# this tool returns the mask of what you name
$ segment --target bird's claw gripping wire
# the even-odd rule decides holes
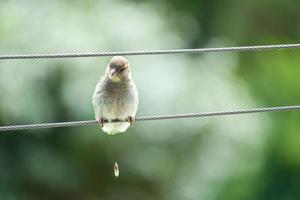
[[[133,116],[129,116],[128,119],[129,124],[130,122],[130,126],[133,126],[135,123],[135,118]]]
[[[105,118],[101,117],[100,118],[98,121],[99,126],[102,128],[103,128],[104,124],[104,119]]]

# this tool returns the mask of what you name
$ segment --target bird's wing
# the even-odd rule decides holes
[[[96,119],[98,120],[100,116],[101,112],[101,93],[103,89],[103,85],[105,80],[105,77],[102,77],[97,84],[95,88],[94,93],[92,98],[92,102],[93,106]]]

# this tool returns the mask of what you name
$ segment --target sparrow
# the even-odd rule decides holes
[[[124,132],[129,128],[129,126],[134,124],[139,101],[138,92],[136,87],[132,79],[131,74],[130,65],[127,59],[121,56],[114,56],[111,60],[106,69],[105,75],[101,77],[95,88],[92,100],[93,107],[94,109],[95,117],[103,131],[109,134],[114,134]],[[123,122],[112,122],[119,120]]]

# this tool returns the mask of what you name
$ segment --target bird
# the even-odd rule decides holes
[[[138,107],[139,101],[138,91],[134,82],[131,75],[131,70],[130,65],[128,61],[125,57],[121,56],[114,56],[110,61],[110,62],[107,66],[105,73],[100,79],[96,85],[92,99],[93,108],[94,108],[95,117],[103,131],[108,134],[113,135],[117,133],[121,133],[126,131],[129,127],[134,125],[136,112]],[[113,122],[118,120],[123,122]]]

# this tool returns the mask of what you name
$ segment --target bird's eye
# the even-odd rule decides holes
[[[115,68],[114,64],[110,63],[109,67],[112,69],[113,68]]]

